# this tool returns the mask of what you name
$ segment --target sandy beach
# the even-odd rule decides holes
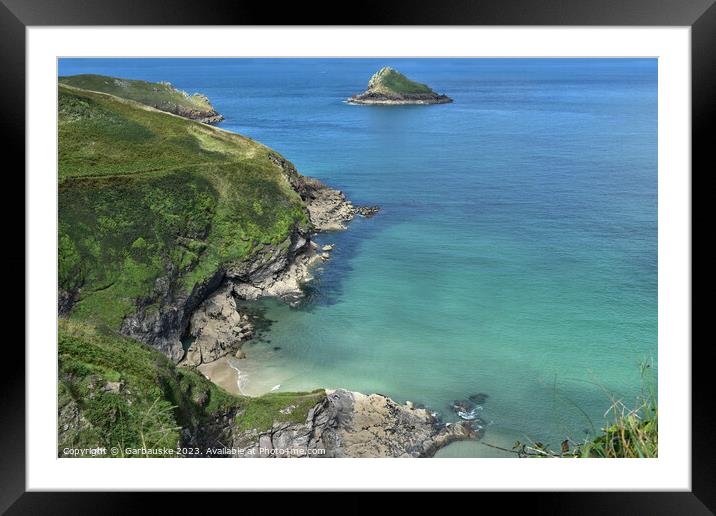
[[[230,365],[228,357],[223,357],[215,361],[199,365],[197,369],[208,379],[230,393],[236,395],[243,395],[238,386],[239,375],[237,370]]]

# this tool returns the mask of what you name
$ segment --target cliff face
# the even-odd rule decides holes
[[[62,315],[117,330],[151,344],[176,362],[183,356],[180,342],[192,312],[239,268],[249,277],[281,271],[308,242],[309,216],[305,203],[291,186],[283,169],[268,158],[274,152],[250,139],[167,114],[125,99],[60,85],[59,94],[59,285],[58,312]]]
[[[235,299],[254,299],[271,296],[295,303],[303,294],[300,286],[310,279],[310,266],[327,257],[318,253],[311,239],[314,232],[344,229],[357,214],[371,215],[377,208],[355,208],[343,194],[314,179],[302,176],[289,161],[262,145],[241,136],[170,116],[128,100],[62,85],[59,91],[60,189],[59,202],[60,242],[58,314],[103,325],[153,346],[177,363],[184,358],[186,344],[192,345],[187,362],[195,365],[235,351],[240,341],[248,338],[246,323],[233,307],[204,311],[203,321],[191,316],[219,289],[231,295],[213,301],[223,306]],[[129,81],[96,76],[78,78],[96,88],[102,85],[132,92],[140,88]],[[77,84],[77,77],[62,81]]]
[[[367,91],[349,98],[347,103],[358,104],[398,105],[403,104],[441,104],[454,102],[448,96],[436,93],[427,85],[410,80],[406,76],[391,68],[385,66],[370,78]]]
[[[200,109],[185,108],[177,105],[165,105],[160,103],[152,105],[152,107],[175,114],[182,117],[208,124],[216,124],[224,120],[224,116],[220,114],[213,108],[204,110]]]

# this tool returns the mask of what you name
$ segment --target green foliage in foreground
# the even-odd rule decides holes
[[[306,393],[274,393],[255,398],[231,395],[192,370],[176,367],[164,355],[137,341],[99,330],[85,323],[62,319],[59,323],[59,349],[58,452],[60,457],[64,448],[118,447],[120,458],[126,448],[147,449],[167,448],[174,449],[182,445],[181,430],[186,428],[190,433],[201,432],[202,426],[223,416],[234,414],[235,423],[240,431],[255,429],[260,432],[269,429],[274,422],[305,422],[308,411],[326,395],[323,390]]]
[[[369,82],[369,89],[379,93],[389,94],[432,93],[433,91],[431,88],[424,84],[410,80],[406,76],[392,68],[384,67],[371,78]]]
[[[606,458],[658,458],[658,405],[656,391],[651,385],[646,383],[645,374],[652,369],[650,365],[644,363],[641,367],[642,379],[642,391],[633,407],[626,406],[621,400],[611,396],[611,404],[608,413],[613,421],[599,435],[581,442],[577,442],[567,439],[562,442],[559,450],[554,450],[540,442],[528,444],[517,442],[512,450],[522,457]]]
[[[187,110],[210,111],[214,109],[206,97],[200,94],[189,95],[182,91],[176,89],[166,82],[157,83],[140,80],[132,80],[92,74],[82,74],[78,75],[59,77],[59,83],[77,88],[111,94],[119,97],[128,99],[166,111],[173,111],[178,107]]]
[[[123,450],[127,447],[142,448],[177,447],[180,439],[178,423],[174,413],[174,404],[168,400],[165,393],[177,391],[176,378],[171,373],[171,365],[165,357],[131,340],[102,334],[90,327],[79,323],[61,320],[59,327],[59,374],[58,427],[59,435],[58,450],[61,457],[64,447],[90,448],[115,446]]]
[[[59,287],[77,294],[71,317],[118,329],[123,318],[132,311],[137,299],[151,299],[153,286],[162,276],[187,293],[224,265],[245,259],[266,245],[284,243],[294,226],[308,224],[301,199],[291,188],[281,170],[268,159],[270,149],[241,136],[141,106],[136,103],[108,95],[59,86]]]

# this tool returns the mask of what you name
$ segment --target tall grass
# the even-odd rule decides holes
[[[595,436],[578,441],[567,438],[563,440],[557,450],[540,442],[524,443],[517,441],[511,450],[500,448],[504,451],[510,451],[521,457],[601,458],[656,458],[658,454],[658,402],[656,388],[650,373],[653,369],[650,362],[645,362],[640,365],[641,381],[641,389],[633,404],[628,405],[621,399],[603,389],[610,403],[604,415],[610,423]]]
[[[610,396],[611,404],[607,412],[614,420],[613,424],[604,429],[602,435],[576,446],[571,453],[574,456],[604,458],[654,458],[658,456],[658,402],[655,388],[652,382],[646,380],[646,376],[652,365],[646,363],[641,365],[642,388],[634,406],[630,407],[624,404],[620,399]]]

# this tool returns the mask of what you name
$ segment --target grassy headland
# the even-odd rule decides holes
[[[132,80],[92,74],[84,74],[80,75],[59,77],[60,84],[91,91],[106,93],[141,103],[152,107],[188,118],[210,122],[217,122],[223,119],[216,111],[207,97],[199,93],[191,95],[175,88],[170,83],[164,82],[157,83],[140,80]]]
[[[114,96],[59,86],[59,288],[78,294],[70,315],[116,329],[137,299],[148,296],[156,280],[170,272],[183,289],[189,291],[224,264],[242,260],[264,245],[282,243],[295,225],[309,224],[300,197],[290,186],[279,168],[268,159],[270,149],[249,139],[195,122],[166,114]]]

